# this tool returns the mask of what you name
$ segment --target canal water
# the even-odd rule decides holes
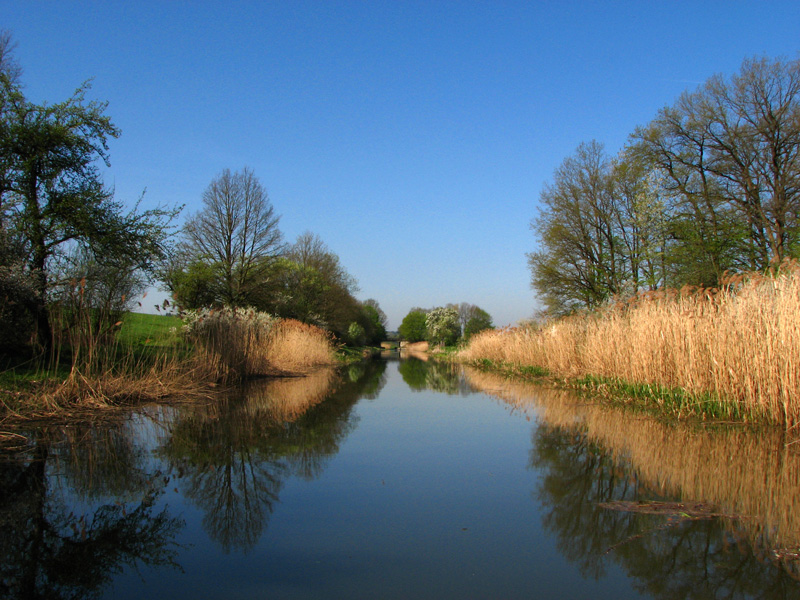
[[[5,598],[403,598],[660,598],[800,598],[797,555],[800,550],[800,450],[779,431],[672,423],[609,408],[564,392],[435,362],[391,357],[307,377],[255,382],[214,403],[151,407],[114,423],[44,427],[26,432],[27,441],[4,453],[0,465],[0,597]]]

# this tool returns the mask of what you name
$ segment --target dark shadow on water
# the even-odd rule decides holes
[[[127,569],[178,568],[180,547],[175,541],[185,524],[182,520],[170,515],[168,507],[157,508],[166,490],[178,489],[203,512],[202,525],[209,537],[226,552],[248,552],[264,532],[282,487],[289,477],[318,478],[328,459],[337,453],[340,442],[358,424],[352,408],[361,397],[375,398],[385,383],[385,362],[374,361],[349,367],[345,372],[323,371],[308,377],[253,382],[212,403],[150,410],[122,422],[33,429],[26,433],[30,443],[24,451],[5,454],[0,462],[0,598],[86,598],[98,596],[114,577]]]
[[[155,507],[168,481],[159,471],[149,471],[135,445],[127,437],[124,428],[93,429],[89,427],[76,427],[68,429],[42,430],[35,433],[35,445],[29,452],[0,460],[0,582],[0,598],[82,598],[95,596],[126,568],[157,567],[178,568],[179,547],[173,542],[184,522]],[[75,499],[90,500],[93,506],[82,510],[73,505]],[[84,445],[86,437],[91,438],[91,445]]]

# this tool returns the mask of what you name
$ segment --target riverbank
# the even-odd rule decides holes
[[[90,338],[83,335],[75,345],[58,347],[59,351],[50,357],[16,362],[0,373],[0,424],[7,425],[35,420],[93,419],[120,409],[156,402],[212,399],[222,387],[247,379],[269,377],[302,376],[326,366],[334,366],[341,363],[330,335],[319,328],[246,310],[196,312],[187,318],[126,313],[112,334]]]
[[[641,294],[588,313],[578,314],[542,325],[483,332],[475,336],[457,359],[470,364],[497,365],[507,368],[538,368],[563,381],[593,389],[611,397],[627,398],[655,406],[669,414],[724,420],[767,422],[791,428],[800,424],[800,270],[796,262],[784,264],[777,273],[766,275],[753,273],[729,278],[722,288],[670,290]]]

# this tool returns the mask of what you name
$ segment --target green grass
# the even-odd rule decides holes
[[[566,381],[557,379],[560,384],[586,391],[610,403],[647,412],[655,415],[664,414],[676,417],[696,417],[704,420],[721,421],[745,421],[758,416],[744,412],[738,404],[720,399],[717,395],[709,393],[695,394],[681,388],[672,388],[651,384],[626,382],[615,378],[588,375],[583,377]],[[539,366],[526,366],[503,362],[498,363],[489,359],[482,359],[468,363],[482,370],[492,371],[512,378],[536,380],[552,375],[547,369]]]
[[[721,400],[717,395],[709,393],[692,393],[681,388],[673,388],[652,384],[627,382],[618,379],[588,375],[569,382],[580,388],[599,393],[607,399],[647,410],[652,409],[679,417],[691,416],[705,419],[747,421],[747,416],[737,404]]]
[[[485,358],[468,363],[479,369],[492,371],[500,373],[510,377],[528,379],[538,379],[549,376],[550,372],[546,368],[539,366],[519,365],[512,363],[493,361]]]
[[[175,347],[183,343],[180,333],[182,322],[179,317],[173,316],[146,314],[128,312],[123,317],[117,338],[121,345],[128,346],[139,346],[169,348]]]
[[[180,317],[135,313],[125,313],[118,331],[115,345],[111,350],[117,358],[113,360],[119,364],[133,360],[143,366],[164,355],[180,357],[186,356],[191,350],[180,334],[181,322]],[[67,352],[54,364],[41,358],[23,359],[15,359],[9,356],[0,367],[0,388],[14,390],[25,389],[38,382],[49,379],[63,379],[69,375],[72,366]]]

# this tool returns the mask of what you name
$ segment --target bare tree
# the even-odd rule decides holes
[[[572,156],[568,157],[555,172],[553,183],[546,186],[541,194],[541,206],[538,217],[530,224],[540,241],[540,251],[527,254],[532,277],[532,285],[541,295],[550,312],[557,314],[568,312],[577,307],[593,307],[619,292],[625,274],[621,271],[622,247],[614,228],[616,222],[614,200],[609,189],[611,163],[600,143],[593,141],[580,145]]]
[[[9,84],[18,85],[20,81],[22,73],[22,69],[17,60],[14,54],[17,44],[12,35],[8,30],[0,30],[0,73],[9,79]]]
[[[716,74],[695,92],[683,94],[674,106],[665,108],[647,128],[637,132],[635,137],[656,165],[672,177],[674,190],[683,196],[693,219],[704,226],[705,245],[718,244],[717,239],[740,239],[738,251],[742,265],[719,264],[718,271],[733,267],[764,268],[771,262],[780,262],[785,256],[794,254],[800,241],[800,114],[800,61],[761,58],[745,60],[739,73],[729,79]],[[733,214],[733,221],[743,225],[744,231],[734,236],[723,219],[727,210]],[[713,247],[708,255],[714,256]]]
[[[245,168],[240,172],[231,173],[229,169],[222,171],[209,185],[203,195],[203,209],[189,220],[184,229],[184,236],[189,250],[194,260],[207,264],[215,272],[222,303],[235,306],[247,303],[248,295],[262,283],[274,260],[283,250],[283,237],[278,226],[279,220],[265,190],[251,169]]]

